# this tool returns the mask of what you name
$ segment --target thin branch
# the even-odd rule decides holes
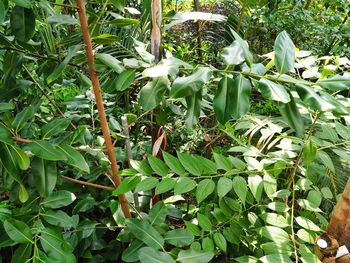
[[[105,190],[113,191],[116,189],[113,187],[105,186],[88,182],[83,181],[75,179],[74,179],[66,176],[62,176],[60,177],[68,181],[78,184],[91,187],[97,188]]]
[[[87,21],[85,5],[84,0],[76,0],[78,8],[79,17],[81,25],[84,42],[86,46],[86,53],[88,61],[89,69],[89,74],[92,82],[93,90],[95,95],[96,103],[99,115],[101,127],[104,139],[105,139],[107,152],[110,161],[113,174],[113,181],[116,187],[117,187],[121,184],[121,180],[118,173],[118,167],[114,149],[108,126],[108,124],[104,107],[98,75],[94,70],[94,58],[91,39],[90,35]],[[125,217],[130,219],[131,215],[127,200],[125,195],[121,193],[118,197],[121,204],[121,207]]]

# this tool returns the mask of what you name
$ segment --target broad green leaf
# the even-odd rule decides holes
[[[116,7],[119,11],[123,12],[124,11],[125,3],[126,5],[125,1],[127,0],[111,0],[110,2],[112,3],[114,7]]]
[[[18,165],[21,170],[26,170],[29,168],[30,164],[30,160],[27,154],[21,149],[13,145],[10,145],[11,150],[17,160]]]
[[[214,253],[211,251],[201,251],[195,250],[191,248],[192,249],[185,250],[181,250],[179,254],[178,255],[177,261],[178,261],[181,263],[205,263],[210,262],[210,260],[214,257]]]
[[[212,161],[204,157],[198,155],[194,155],[191,157],[194,157],[197,161],[197,163],[201,165],[201,174],[205,174],[204,175],[208,174],[208,175],[212,174],[216,174],[217,172],[217,168],[216,164]]]
[[[249,47],[246,41],[244,41],[231,27],[230,30],[237,42],[240,46],[243,51],[243,55],[246,63],[251,69],[253,62],[253,56],[249,50]]]
[[[337,121],[335,123],[335,127],[337,132],[343,139],[348,140],[350,139],[350,131],[349,127],[346,126]],[[0,127],[0,135],[1,133],[1,125]]]
[[[165,222],[166,217],[168,213],[168,208],[164,203],[163,201],[160,201],[156,203],[149,212],[148,219],[151,225],[153,225],[157,226]]]
[[[29,243],[25,243],[27,244],[22,244],[19,246],[18,247],[12,256],[11,263],[19,263],[26,262],[30,257],[32,253],[33,244]]]
[[[244,62],[244,56],[242,47],[240,45],[236,39],[230,46],[224,48],[223,51],[222,56],[224,60],[225,64],[230,66],[233,65],[238,65]]]
[[[14,109],[15,107],[14,103],[10,102],[9,103],[3,102],[1,103],[0,104],[0,113],[9,111]],[[0,2],[0,6],[1,4],[3,2]]]
[[[194,240],[194,236],[189,230],[183,229],[176,229],[167,232],[164,237],[165,242],[169,244],[173,245],[177,247],[182,247],[189,246]]]
[[[258,259],[252,256],[240,256],[242,257],[235,258],[235,262],[236,261],[239,263],[257,263],[258,261]]]
[[[276,193],[277,189],[277,181],[275,177],[274,177],[270,174],[266,172],[265,171],[263,178],[263,180],[264,190],[267,195],[271,200],[274,198],[274,194]]]
[[[100,45],[105,45],[112,44],[118,41],[120,41],[119,40],[118,36],[106,33],[107,34],[102,34],[98,36],[92,37],[93,42]]]
[[[201,181],[200,181],[197,187],[196,192],[196,198],[198,203],[200,203],[210,195],[215,189],[215,184],[213,180],[211,179],[205,179]]]
[[[67,206],[71,204],[76,198],[76,196],[71,192],[64,190],[60,190],[53,192],[51,195],[45,198],[44,199],[41,203],[41,205],[47,208],[50,208],[55,209]]]
[[[34,154],[39,157],[46,160],[53,161],[60,161],[58,160],[66,161],[67,157],[59,150],[52,144],[46,141],[42,140],[35,140],[27,145],[28,149]]]
[[[12,0],[12,2],[16,4],[18,6],[24,7],[27,8],[32,8],[32,4],[31,0]]]
[[[148,247],[142,247],[138,252],[138,258],[140,259],[141,263],[158,263],[162,262],[171,263],[175,263],[175,261],[169,254],[155,250],[154,248]]]
[[[298,94],[301,99],[306,105],[315,110],[322,111],[327,111],[335,109],[336,107],[331,104],[321,97],[311,88],[305,85],[300,84],[296,84],[295,87]]]
[[[213,235],[213,239],[214,241],[216,246],[224,253],[228,252],[227,251],[227,243],[225,238],[221,233],[217,232]]]
[[[193,223],[188,221],[184,221],[186,226],[186,230],[187,229],[192,232],[195,236],[200,236],[201,234],[201,232],[198,226]]]
[[[143,180],[136,186],[135,191],[135,192],[139,192],[148,191],[154,188],[155,188],[158,183],[158,179],[154,177],[148,177]]]
[[[165,163],[161,160],[151,155],[148,155],[148,161],[150,165],[154,172],[155,172],[159,175],[164,177],[165,176],[168,174],[168,168]]]
[[[216,164],[217,165],[218,169],[222,169],[226,171],[228,171],[232,170],[233,166],[233,165],[230,159],[229,158],[217,153],[213,152],[213,156]]]
[[[153,171],[152,170],[149,166],[146,161],[144,161],[130,160],[130,165],[141,174],[149,176],[152,175]]]
[[[311,203],[316,206],[320,206],[322,202],[322,196],[320,191],[316,190],[311,190],[308,192],[307,199],[310,203]]]
[[[259,86],[258,87],[264,97],[271,100],[278,101],[283,103],[287,103],[291,101],[290,96],[286,90],[286,88],[282,85],[266,79],[262,78],[259,82]]]
[[[25,42],[29,41],[33,36],[35,31],[35,15],[32,9],[27,8],[19,6],[15,6],[12,10],[11,14],[10,21],[12,32],[16,39]]]
[[[56,13],[47,18],[48,23],[57,25],[74,25],[78,24],[78,20],[72,16],[70,15],[64,15]]]
[[[227,17],[222,15],[204,12],[178,12],[172,17],[172,21],[164,27],[166,31],[167,30],[174,26],[185,22],[191,20],[198,21],[196,20],[211,21],[223,22],[227,20]]]
[[[314,244],[315,242],[316,235],[312,235],[311,233],[304,229],[300,229],[296,234],[298,238],[307,243]]]
[[[128,178],[125,178],[122,182],[113,192],[113,194],[114,196],[126,193],[132,190],[141,182],[141,177],[138,175],[133,176]]]
[[[204,230],[207,231],[211,231],[212,227],[212,224],[209,218],[206,216],[200,213],[197,213],[197,217],[199,226]]]
[[[16,153],[9,147],[11,146],[3,143],[0,143],[0,158],[2,165],[7,173],[15,180],[18,182],[22,182],[19,176],[19,166]]]
[[[233,187],[233,183],[230,179],[225,177],[221,177],[218,182],[217,185],[217,193],[219,197],[223,197],[229,193],[232,189]]]
[[[46,253],[49,257],[51,259],[53,259],[53,262],[70,262],[75,263],[76,259],[72,252],[73,252],[73,248],[71,246],[68,242],[64,240],[62,235],[59,231],[49,228],[45,228],[41,233],[40,237],[40,241],[41,245]]]
[[[326,89],[328,89],[334,91],[345,90],[350,88],[350,78],[343,76],[338,75],[331,78],[327,79],[318,80],[316,84],[317,84]]]
[[[143,242],[147,245],[157,250],[162,249],[164,244],[164,240],[162,236],[148,223],[145,221],[141,221],[137,219],[128,219],[127,222],[127,228],[135,237]]]
[[[299,199],[297,202],[300,207],[306,210],[314,212],[320,212],[321,214],[322,210],[320,208],[313,203],[308,200],[304,199]]]
[[[287,254],[291,255],[294,249],[291,243],[291,242],[286,241],[281,243],[269,242],[262,244],[261,247],[267,255],[276,254]]]
[[[162,180],[157,184],[155,191],[156,196],[157,195],[171,191],[171,190],[175,188],[176,182],[174,179],[170,178],[166,178]]]
[[[108,54],[96,54],[95,57],[97,60],[101,62],[105,65],[112,69],[116,72],[118,73],[122,73],[125,70],[122,64],[122,62],[112,56]]]
[[[60,63],[46,79],[48,84],[52,83],[54,81],[59,78],[62,74],[64,70],[67,65],[71,60],[77,53],[81,48],[83,46],[79,45],[73,45],[75,46],[70,46],[68,49],[68,53],[64,60]]]
[[[34,237],[33,236],[29,227],[27,224],[21,221],[14,219],[11,218],[6,220],[3,225],[6,232],[9,237],[14,241],[20,243],[33,243],[32,238]]]
[[[42,215],[45,221],[50,224],[56,226],[67,228],[69,228],[73,227],[74,223],[73,218],[69,216],[64,212],[62,210],[52,211],[54,210],[50,210],[43,212]]]
[[[7,128],[4,126],[0,124],[0,142],[2,142],[6,144],[10,144],[9,145],[13,144],[13,140],[11,135]]]
[[[318,150],[316,154],[316,158],[322,163],[330,170],[334,173],[335,173],[335,168],[332,160],[329,155],[325,152],[321,150]]]
[[[266,222],[266,223],[277,227],[284,228],[290,226],[288,223],[287,219],[281,215],[274,213],[264,213],[259,216]]]
[[[88,196],[81,200],[77,202],[77,203],[74,207],[72,211],[73,214],[81,213],[82,212],[86,212],[93,209],[96,203],[94,198],[90,195],[88,195]]]
[[[263,180],[260,175],[249,175],[248,178],[248,184],[249,188],[257,202],[259,202],[261,198],[263,190],[263,185],[264,187]]]
[[[321,231],[321,228],[311,221],[311,220],[304,217],[299,216],[295,218],[295,219],[298,224],[299,225],[304,228],[304,229],[313,231],[317,232]]]
[[[251,86],[249,81],[241,75],[238,75],[234,81],[226,76],[221,79],[218,85],[217,91],[213,103],[214,109],[216,116],[218,120],[221,124],[225,124],[230,118],[238,119],[242,116],[248,112],[250,106],[249,99],[251,90]]]
[[[295,54],[295,47],[287,32],[286,31],[282,31],[277,37],[275,41],[274,49],[275,53],[275,57],[274,57],[277,70],[279,74],[283,74],[288,72],[292,70],[294,70]]]
[[[180,178],[175,186],[174,191],[175,195],[178,195],[192,191],[197,185],[195,181],[189,178],[185,177],[186,178]]]
[[[259,228],[257,232],[262,236],[265,238],[266,238],[278,243],[279,242],[289,241],[289,236],[287,232],[282,229],[278,227],[272,226],[266,226]]]
[[[317,151],[317,147],[314,142],[310,139],[309,140],[308,139],[304,145],[303,150],[303,155],[307,168],[311,163],[314,159],[315,159]]]
[[[26,123],[34,117],[35,113],[35,109],[32,105],[29,106],[19,113],[18,113],[12,123],[12,126],[15,132],[17,133],[24,127]]]
[[[290,209],[289,206],[281,202],[273,202],[268,204],[268,208],[272,210],[280,213],[284,213],[288,211]]]
[[[291,263],[293,262],[290,258],[288,254],[272,254],[264,256],[259,259],[262,263],[272,263],[276,262],[281,263]]]
[[[350,114],[350,112],[349,108],[345,107],[338,99],[337,101],[337,97],[334,96],[323,91],[319,91],[320,94],[322,98],[334,106],[335,106],[334,112],[344,115],[346,115]]]
[[[139,102],[141,106],[142,106],[145,111],[150,110],[156,107],[162,100],[167,89],[169,85],[169,80],[165,77],[158,77],[160,78],[156,78],[149,82],[141,89],[140,94],[140,100]]]
[[[117,27],[124,27],[133,25],[137,25],[139,24],[139,20],[130,18],[117,18],[115,19],[104,23],[109,24],[110,24]]]
[[[70,124],[71,122],[71,120],[66,118],[65,119],[59,118],[55,118],[49,122],[43,126],[42,125],[41,132],[42,138],[45,139],[51,138],[53,136],[61,134]]]
[[[171,170],[172,171],[177,174],[181,176],[183,176],[185,175],[185,171],[184,167],[183,167],[178,159],[170,154],[164,151],[162,153],[163,158],[165,162]]]
[[[80,153],[71,146],[67,144],[63,144],[56,147],[63,152],[67,159],[66,163],[81,171],[88,173],[90,173],[90,169],[84,158],[81,153]]]
[[[5,19],[6,11],[7,11],[5,6],[3,2],[4,1],[0,1],[0,23],[3,23]],[[1,105],[0,108],[1,109]],[[1,113],[1,110],[0,111]]]
[[[116,81],[115,86],[116,91],[122,92],[128,89],[132,84],[135,79],[135,70],[134,70],[129,69],[124,71],[117,77]]]
[[[20,183],[19,188],[18,198],[21,203],[25,203],[29,198],[28,192],[27,191],[24,185],[22,183],[21,185]]]
[[[201,169],[201,164],[195,157],[188,153],[182,153],[177,151],[177,155],[183,167],[190,173],[197,176],[201,175],[202,170]]]
[[[135,239],[131,241],[129,245],[122,253],[122,258],[123,262],[135,262],[139,260],[138,256],[138,252],[141,248],[145,246],[145,244],[141,241],[137,239]]]
[[[198,67],[193,74],[187,77],[177,77],[173,83],[170,93],[171,97],[176,98],[180,98],[184,97],[191,96],[201,91],[201,89],[205,83],[209,81],[211,77],[212,73],[211,69],[207,67]]]
[[[202,241],[202,247],[204,251],[213,251],[214,249],[214,243],[212,239],[208,237],[204,237]]]
[[[248,190],[247,185],[247,184],[244,178],[240,176],[235,176],[233,179],[233,188],[235,192],[239,198],[242,202],[244,205],[245,203],[245,202]]]
[[[198,91],[198,92],[191,96],[186,97],[187,110],[186,115],[186,124],[188,128],[191,128],[198,123],[200,116],[201,107],[202,95],[202,91]]]
[[[284,119],[290,126],[290,127],[294,129],[298,137],[303,137],[305,129],[303,120],[298,108],[292,96],[291,95],[291,100],[289,103],[280,105],[279,109]]]
[[[56,164],[55,162],[47,161],[37,157],[35,157],[32,162],[31,167],[31,174],[35,183],[35,185],[34,185],[39,193],[42,197],[48,197],[52,192],[55,187],[57,179],[57,171]]]

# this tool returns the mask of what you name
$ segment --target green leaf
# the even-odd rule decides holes
[[[113,194],[114,196],[126,193],[130,191],[136,187],[141,181],[141,177],[138,175],[136,175],[129,178],[124,179],[120,185],[113,191]]]
[[[345,107],[342,103],[337,100],[337,97],[334,96],[323,91],[321,91],[319,92],[322,98],[334,106],[335,106],[334,112],[344,115],[346,115],[350,114],[350,112],[349,108]]]
[[[137,25],[139,24],[139,20],[130,18],[116,18],[116,19],[109,21],[108,21],[104,23],[109,24],[118,27],[124,27],[133,25]]]
[[[200,182],[197,187],[196,192],[196,198],[198,203],[200,203],[208,197],[215,189],[215,184],[213,180],[211,179],[205,179],[201,181]]]
[[[298,94],[301,99],[306,105],[315,110],[322,111],[327,111],[335,109],[336,107],[321,97],[311,88],[307,86],[300,84],[296,84],[295,87]]]
[[[185,175],[185,171],[184,167],[183,167],[178,159],[170,154],[164,151],[162,152],[163,158],[165,162],[171,170],[172,171],[181,176],[183,176]]]
[[[232,170],[233,166],[233,165],[230,159],[229,158],[217,153],[213,152],[213,156],[216,164],[217,165],[218,169],[222,169],[226,171],[228,171]]]
[[[28,225],[21,221],[14,219],[7,219],[4,223],[3,225],[6,232],[9,237],[14,241],[20,243],[33,243],[32,238],[33,240],[33,236],[30,229]]]
[[[167,232],[164,237],[165,242],[169,244],[173,245],[177,247],[182,247],[189,246],[194,240],[194,236],[189,230],[183,229],[176,229]]]
[[[62,74],[64,70],[67,65],[71,60],[77,53],[81,48],[82,47],[79,43],[79,45],[70,46],[68,49],[68,53],[64,60],[59,64],[47,78],[46,80],[48,84],[52,83],[54,81],[59,78]]]
[[[148,165],[146,161],[142,161],[130,160],[130,165],[141,174],[149,176],[152,175],[153,171],[152,170]]]
[[[175,263],[175,261],[171,256],[166,253],[158,251],[153,248],[149,247],[142,247],[138,252],[138,256],[141,262],[142,263],[158,263],[162,262],[171,263]]]
[[[22,184],[20,184],[19,187],[19,192],[18,196],[19,200],[21,203],[25,203],[29,198],[28,192],[27,191],[24,185]]]
[[[58,118],[54,118],[53,120],[41,127],[41,134],[43,139],[47,139],[60,134],[65,130],[67,129],[71,122],[70,119],[64,118],[66,119]]]
[[[176,185],[176,181],[174,179],[170,178],[165,178],[157,184],[155,191],[155,195],[157,195],[171,191],[175,186]]]
[[[345,90],[350,88],[350,78],[343,76],[338,75],[331,78],[327,79],[318,80],[316,84],[317,84],[326,89],[328,89],[334,91]]]
[[[200,115],[201,108],[202,94],[200,90],[199,92],[198,92],[192,96],[190,96],[186,97],[187,110],[186,115],[186,124],[188,128],[191,128],[198,123]]]
[[[15,38],[21,41],[26,42],[30,40],[33,36],[35,31],[35,15],[32,9],[27,8],[19,6],[15,6],[12,10],[11,14],[10,21],[12,32],[14,34]]]
[[[227,250],[227,243],[225,238],[221,233],[217,232],[213,235],[213,238],[216,245],[222,252],[226,254]]]
[[[250,104],[249,99],[251,91],[251,86],[249,81],[240,74],[233,80],[226,76],[221,79],[218,85],[218,87],[213,103],[215,114],[218,120],[222,124],[224,124],[232,118],[238,119],[249,111]]]
[[[273,202],[268,204],[268,208],[272,210],[280,213],[284,213],[288,211],[290,209],[289,206],[281,202]]]
[[[33,159],[31,167],[31,174],[35,183],[35,186],[39,194],[43,197],[48,197],[52,192],[55,187],[57,179],[57,172],[56,163],[54,162],[46,161],[40,158],[35,158]]]
[[[116,81],[115,86],[116,91],[122,92],[128,89],[132,84],[135,79],[135,70],[129,69],[124,71],[117,77]]]
[[[119,37],[111,34],[105,33],[107,34],[102,34],[98,36],[92,37],[93,42],[100,45],[107,45],[112,44],[118,41],[119,41]]]
[[[260,258],[259,260],[263,263],[272,263],[276,262],[281,263],[292,263],[292,262],[288,254],[270,254],[272,255],[267,255]]]
[[[204,237],[202,241],[202,247],[204,251],[213,251],[214,249],[214,244],[212,239],[208,237]]]
[[[30,164],[30,160],[27,154],[21,149],[15,146],[11,145],[8,147],[12,148],[12,152],[17,160],[18,165],[21,170],[27,170],[29,168]]]
[[[29,106],[19,113],[18,113],[12,123],[12,126],[16,133],[17,133],[24,127],[26,123],[34,117],[35,113],[35,109],[32,105]]]
[[[229,193],[232,189],[233,185],[232,179],[231,181],[230,179],[225,177],[221,177],[218,182],[217,185],[217,193],[219,197],[223,197]]]
[[[317,151],[317,147],[314,142],[310,139],[309,140],[308,139],[304,145],[303,150],[303,154],[306,165],[308,167],[315,158],[316,156]]]
[[[66,163],[81,171],[88,173],[90,173],[90,169],[83,156],[79,152],[69,145],[67,144],[64,144],[57,146],[57,148],[62,151],[67,158],[67,159]]]
[[[291,100],[289,103],[280,105],[279,109],[284,119],[290,126],[292,128],[295,130],[298,137],[303,137],[305,129],[303,120],[298,108],[292,96],[291,95]]]
[[[141,181],[136,187],[135,191],[138,192],[148,191],[154,188],[155,188],[158,183],[158,179],[154,177],[148,177]]]
[[[266,223],[277,227],[284,228],[290,226],[286,218],[281,215],[274,213],[264,213],[259,216],[266,222]]]
[[[195,157],[190,154],[186,153],[182,153],[177,151],[177,155],[181,163],[186,170],[190,173],[198,176],[202,174],[201,164]]]
[[[230,46],[224,48],[222,54],[225,64],[230,66],[233,65],[238,65],[244,62],[244,56],[242,47],[240,45],[236,39]]]
[[[168,208],[163,201],[160,201],[156,203],[149,212],[148,219],[151,224],[157,226],[165,222],[166,217],[168,213]]]
[[[301,230],[298,230],[297,234],[296,234],[298,238],[307,243],[313,244],[315,243],[315,239],[316,237],[317,236],[313,235],[304,229],[299,229]]]
[[[28,149],[34,154],[39,157],[46,160],[53,161],[60,161],[58,160],[66,161],[67,157],[60,150],[56,149],[56,147],[50,143],[46,141],[42,140],[35,140],[27,145]]]
[[[127,222],[127,228],[135,237],[143,242],[147,245],[155,249],[162,249],[164,244],[164,240],[160,234],[148,223],[145,221],[141,221],[137,219],[128,219]]]
[[[126,2],[125,4],[125,0],[111,0],[111,2],[115,8],[116,7],[119,11],[123,12],[124,10],[124,9]]]
[[[5,6],[3,2],[4,1],[0,1],[0,23],[3,23],[5,19],[6,14],[6,10],[7,11]],[[1,105],[0,108],[1,109]],[[1,110],[0,111],[1,113]]]
[[[181,262],[182,263],[206,263],[210,261],[214,256],[214,253],[211,251],[201,251],[195,250],[191,248],[192,249],[185,250],[181,250],[179,254],[178,253],[178,257],[177,261]]]
[[[101,62],[105,65],[114,70],[115,72],[120,73],[124,71],[125,70],[122,64],[122,62],[112,56],[108,54],[96,54],[95,56],[96,60],[100,61]]]
[[[6,144],[10,144],[9,145],[13,144],[13,140],[11,135],[7,128],[4,126],[0,124],[0,142],[2,142]]]
[[[295,54],[295,47],[287,32],[286,31],[282,31],[277,37],[275,41],[274,49],[275,53],[275,64],[279,74],[283,74],[288,72],[292,70],[294,70]]]
[[[208,217],[202,214],[198,213],[197,212],[197,217],[199,226],[204,230],[207,231],[211,231],[212,227],[212,224]]]
[[[16,4],[18,6],[24,7],[27,8],[32,8],[32,4],[31,0],[12,0],[12,2]]]
[[[205,83],[209,81],[211,77],[212,73],[211,69],[207,67],[198,67],[193,74],[187,77],[177,77],[173,83],[170,93],[171,97],[176,98],[180,98],[184,97],[191,96],[201,91],[201,89]]]
[[[259,228],[257,232],[262,236],[273,241],[278,243],[280,242],[289,241],[289,236],[287,232],[280,228],[273,226],[266,226]]]
[[[248,178],[248,184],[249,188],[257,202],[259,202],[261,198],[263,190],[263,179],[258,175],[249,175]]]
[[[154,171],[159,175],[164,177],[165,176],[168,174],[168,168],[165,163],[161,160],[151,155],[148,155],[148,161],[150,165],[153,170]]]
[[[123,249],[122,258],[123,262],[134,262],[138,261],[138,252],[140,249],[141,248],[145,246],[143,242],[137,239],[135,239],[131,241],[128,247],[124,250]]]
[[[201,231],[200,231],[199,227],[191,222],[187,221],[184,221],[187,229],[192,232],[195,236],[199,236],[201,235]]]
[[[32,253],[33,244],[29,243],[25,243],[27,244],[21,244],[16,250],[12,256],[11,263],[19,263],[26,262],[30,257]]]
[[[247,188],[247,184],[244,178],[240,176],[235,176],[232,181],[233,181],[233,188],[235,192],[239,198],[242,202],[244,205],[245,203],[245,202],[248,190]]]
[[[189,178],[185,178],[180,178],[175,186],[174,191],[175,195],[178,195],[192,191],[196,186],[197,185],[195,181]]]
[[[266,79],[262,78],[259,82],[259,86],[258,87],[264,97],[271,100],[278,101],[283,103],[287,103],[291,101],[290,96],[286,90],[286,88],[282,85]]]
[[[20,183],[21,181],[20,177],[19,176],[19,165],[17,159],[16,153],[9,147],[11,146],[3,143],[0,143],[0,158],[2,165],[7,173],[15,180]]]
[[[200,165],[201,167],[201,174],[207,175],[206,174],[212,175],[210,174],[216,174],[217,172],[217,168],[216,164],[212,161],[208,159],[198,155],[194,155],[192,156],[195,160],[196,159],[198,166]]]
[[[341,123],[336,121],[335,123],[335,127],[337,132],[343,139],[348,140],[350,139],[350,131],[349,127],[346,126],[342,124]],[[0,136],[1,134],[1,129],[0,130]],[[1,128],[1,125],[0,127]]]
[[[147,111],[148,110],[154,109],[162,100],[167,89],[169,85],[169,80],[165,77],[154,78],[151,82],[149,82],[141,89],[140,94],[140,100],[139,102],[143,109]]]
[[[277,189],[277,183],[276,178],[275,178],[271,175],[269,173],[265,172],[263,178],[263,183],[265,192],[270,199],[272,200],[274,196],[272,196],[276,193]]]
[[[335,168],[332,160],[329,155],[325,152],[321,150],[318,150],[316,154],[317,159],[322,163],[330,170],[334,173],[335,173]]]
[[[232,34],[243,51],[243,55],[246,63],[251,69],[253,62],[253,57],[250,51],[249,52],[249,47],[246,41],[244,41],[231,27],[230,30]]]
[[[321,228],[314,223],[309,219],[299,216],[295,218],[296,222],[302,227],[307,230],[309,230],[317,232],[321,231]]]
[[[50,224],[56,226],[67,228],[69,228],[73,227],[74,223],[73,218],[69,216],[64,212],[61,210],[54,211],[52,210],[48,210],[50,211],[45,211],[42,215],[45,221]]]
[[[15,107],[14,103],[10,102],[8,103],[2,102],[4,103],[0,103],[0,113],[10,111],[14,109]],[[1,4],[3,2],[0,2],[0,6]]]
[[[64,190],[60,190],[53,192],[51,195],[45,198],[44,199],[41,203],[44,207],[49,208],[55,209],[67,206],[71,204],[76,198],[76,196],[71,192]]]

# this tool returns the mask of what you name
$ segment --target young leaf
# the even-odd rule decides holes
[[[29,227],[27,224],[21,221],[14,219],[6,219],[3,225],[6,232],[9,237],[14,241],[20,243],[32,243],[32,240],[33,236]]]
[[[317,147],[310,138],[305,144],[303,148],[303,154],[306,165],[307,166],[309,166],[314,159],[315,159],[317,150]]]
[[[275,53],[275,64],[280,75],[288,72],[289,71],[294,70],[295,54],[295,47],[287,32],[286,31],[282,31],[277,37],[275,41],[274,49]]]
[[[151,247],[142,247],[138,252],[138,258],[140,259],[141,263],[157,263],[162,262],[171,263],[175,263],[175,261],[169,254],[162,252],[158,251]]]
[[[215,188],[215,184],[213,180],[211,179],[205,179],[201,181],[200,182],[197,187],[196,192],[196,198],[198,203],[200,203],[206,198],[213,192]]]
[[[25,42],[29,41],[33,36],[35,31],[35,15],[32,9],[19,6],[16,6],[12,9],[10,21],[12,32],[16,39]]]
[[[22,184],[20,184],[19,187],[19,191],[18,198],[21,203],[25,203],[29,198],[29,196],[27,191],[24,185]]]
[[[162,100],[167,89],[169,85],[169,80],[165,77],[154,78],[151,82],[149,82],[141,89],[140,94],[140,98],[139,102],[141,106],[142,106],[145,111],[150,110],[156,107]]]
[[[34,158],[31,165],[31,175],[35,184],[35,186],[37,190],[42,197],[48,197],[52,192],[55,187],[57,179],[57,172],[56,163],[54,162],[46,161],[40,158]]]

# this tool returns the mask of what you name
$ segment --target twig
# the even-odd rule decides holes
[[[98,76],[94,70],[94,58],[91,39],[88,26],[85,7],[84,0],[76,0],[78,8],[79,17],[82,29],[82,33],[83,37],[86,47],[86,53],[88,61],[89,69],[89,74],[92,82],[93,90],[95,95],[96,103],[99,115],[101,127],[106,144],[107,153],[110,161],[113,174],[113,181],[116,187],[117,187],[121,184],[121,180],[118,173],[118,169],[117,162],[112,141],[109,130],[106,115],[104,108],[103,100],[99,81]],[[125,217],[130,219],[131,215],[127,200],[125,195],[121,193],[118,197],[121,204],[121,207]]]
[[[61,176],[61,178],[65,179],[65,180],[73,182],[77,184],[88,186],[101,189],[105,190],[114,191],[115,189],[116,188],[101,185],[87,182],[75,179],[65,176]]]

